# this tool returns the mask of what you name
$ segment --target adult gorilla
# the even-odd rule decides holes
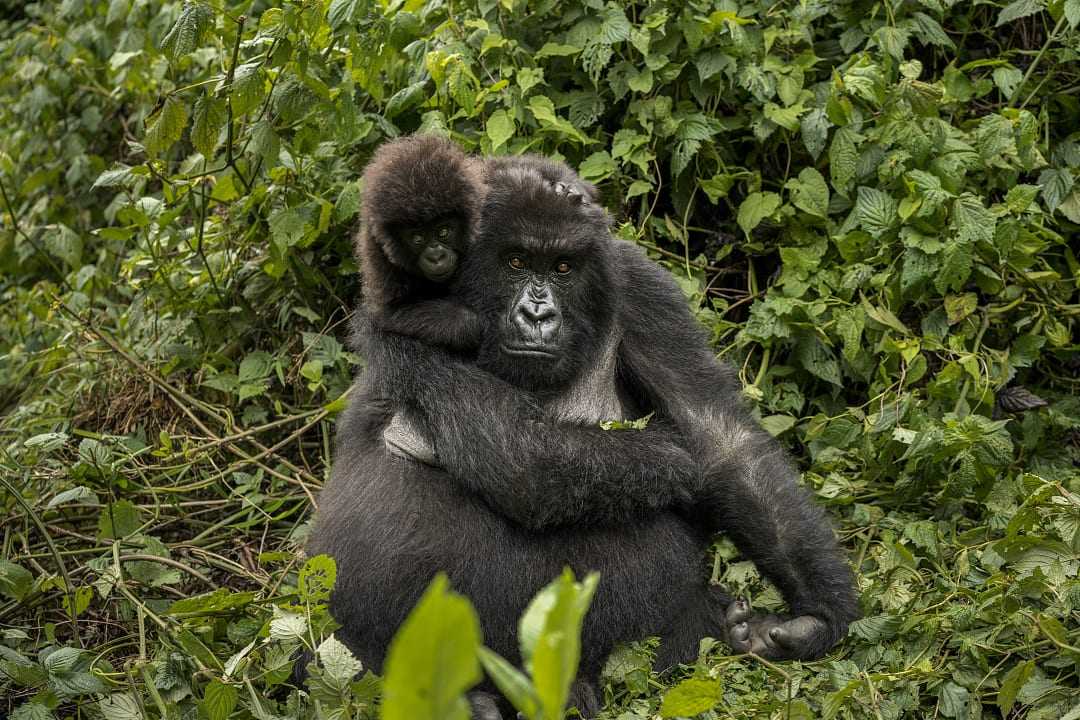
[[[582,674],[591,678],[615,642],[657,633],[663,639],[658,665],[692,659],[702,635],[722,636],[741,649],[802,656],[818,656],[833,643],[853,613],[849,579],[826,523],[795,485],[776,444],[749,423],[729,376],[719,371],[670,280],[626,287],[628,279],[641,283],[643,258],[631,247],[610,240],[603,210],[568,199],[537,173],[511,163],[493,168],[477,243],[468,251],[456,291],[489,325],[477,366],[438,348],[400,336],[376,334],[368,344],[368,371],[340,426],[333,477],[325,489],[310,552],[329,552],[340,566],[332,610],[344,625],[340,636],[371,667],[378,669],[391,636],[435,573],[442,570],[477,607],[489,647],[516,658],[515,622],[533,594],[568,564],[580,573],[599,569],[602,581],[583,630]],[[783,590],[798,618],[750,618],[748,609],[707,586],[699,555],[719,523]],[[403,459],[388,452],[381,436],[392,416],[401,411],[433,440],[443,469]],[[595,423],[613,417],[634,417],[648,410],[660,411],[645,432],[610,432],[559,423],[558,419]],[[683,396],[699,371],[704,389],[717,392],[718,409]],[[646,302],[640,326],[621,327],[626,296]],[[703,453],[706,483],[684,447]],[[665,346],[671,322],[680,345]],[[671,380],[681,371],[691,376],[690,383]]]

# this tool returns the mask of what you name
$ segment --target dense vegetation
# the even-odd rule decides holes
[[[288,679],[293,648],[318,645],[329,628],[324,602],[329,567],[299,558],[316,491],[327,473],[335,415],[362,360],[343,343],[357,288],[349,235],[357,220],[360,169],[385,138],[417,130],[450,134],[472,151],[560,154],[600,187],[623,239],[644,245],[677,276],[724,359],[736,364],[765,425],[799,456],[806,484],[828,505],[859,574],[865,617],[831,658],[812,664],[767,665],[704,641],[698,664],[670,675],[650,674],[648,642],[618,652],[609,664],[606,717],[630,720],[701,711],[706,718],[1080,718],[1080,347],[1080,245],[1080,0],[692,2],[313,0],[267,3],[69,0],[5,6],[0,35],[0,714],[20,719],[373,717],[380,688],[372,676],[351,685],[352,660],[329,640],[319,649],[324,668],[299,696]],[[715,546],[714,576],[770,607],[778,598],[725,541]]]

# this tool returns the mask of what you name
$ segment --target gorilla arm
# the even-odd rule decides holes
[[[605,431],[598,427],[543,422],[540,407],[529,394],[477,368],[460,363],[437,348],[404,337],[380,333],[368,340],[368,381],[372,396],[386,397],[426,431],[438,451],[439,461],[450,476],[513,521],[532,530],[584,523],[615,524],[627,522],[662,509],[687,505],[701,485],[699,467],[681,445],[681,435],[661,421],[643,431]]]
[[[372,323],[381,330],[402,335],[462,352],[475,351],[479,345],[482,335],[482,325],[476,313],[459,301],[449,298],[438,298],[383,308],[372,313]]]
[[[852,574],[823,511],[797,482],[797,473],[780,444],[757,425],[741,401],[741,389],[733,372],[718,361],[706,343],[702,329],[688,310],[686,299],[669,274],[628,243],[615,242],[629,292],[622,293],[625,316],[619,359],[635,391],[644,391],[646,401],[681,430],[693,455],[701,460],[706,491],[695,499],[696,512],[713,530],[726,532],[743,552],[779,588],[795,617],[787,622],[771,616],[751,618],[746,607],[734,602],[728,614],[730,643],[733,648],[775,658],[817,658],[826,652],[846,634],[847,624],[860,616]]]

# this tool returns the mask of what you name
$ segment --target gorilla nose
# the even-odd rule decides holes
[[[424,253],[430,262],[437,264],[445,261],[448,256],[448,251],[443,245],[436,245],[428,248]]]
[[[519,310],[529,322],[538,323],[553,317],[557,314],[553,306],[544,301],[533,301],[529,300],[522,303]]]

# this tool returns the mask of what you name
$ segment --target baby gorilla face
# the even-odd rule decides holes
[[[445,282],[456,272],[460,261],[461,235],[461,223],[455,218],[448,218],[431,225],[407,228],[402,231],[401,239],[409,251],[415,264],[415,269],[426,278],[434,282]]]

